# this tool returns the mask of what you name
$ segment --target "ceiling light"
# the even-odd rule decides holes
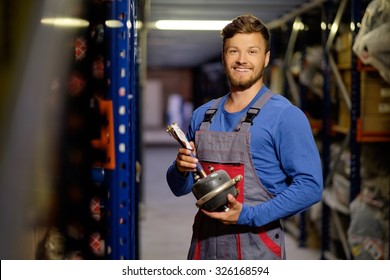
[[[305,25],[300,21],[296,22],[294,22],[293,27],[293,29],[298,31],[305,30]]]
[[[106,20],[105,23],[108,28],[120,28],[124,26],[124,25],[121,21],[117,20]]]
[[[222,30],[230,21],[208,20],[160,20],[155,23],[155,28],[163,30]]]
[[[49,18],[43,18],[41,19],[41,23],[45,25],[51,25],[59,27],[87,27],[89,26],[89,22],[86,20],[80,18],[60,17],[55,17],[51,18],[47,17]]]

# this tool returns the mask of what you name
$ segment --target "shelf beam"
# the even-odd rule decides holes
[[[314,0],[302,5],[298,8],[293,10],[279,18],[268,23],[267,22],[267,26],[270,30],[279,28],[284,24],[315,8],[321,7],[327,0]]]

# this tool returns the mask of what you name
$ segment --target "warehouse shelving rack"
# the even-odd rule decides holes
[[[334,44],[335,37],[348,4],[348,0],[342,0],[339,5],[335,16],[332,23],[330,31],[326,28],[323,35],[324,59],[324,84],[323,88],[324,100],[324,112],[322,128],[323,133],[322,142],[323,167],[324,185],[323,205],[322,218],[322,233],[321,259],[336,258],[330,253],[329,234],[329,228],[331,219],[335,227],[335,230],[340,239],[343,250],[347,259],[351,258],[345,233],[340,219],[338,213],[342,213],[347,216],[350,210],[335,203],[333,198],[329,195],[329,185],[342,153],[350,143],[351,147],[351,153],[357,156],[360,151],[352,135],[352,130],[347,132],[339,152],[332,167],[331,164],[331,154],[330,150],[332,129],[332,125],[329,118],[331,90],[329,86],[332,73],[335,77],[336,85],[340,90],[347,107],[351,109],[351,101],[336,65],[331,49]],[[331,9],[330,4],[328,2],[324,12],[325,16],[324,21],[326,25],[331,21],[331,17],[328,13]],[[352,155],[351,167],[360,164],[355,161],[355,157]],[[355,168],[350,174],[357,179],[358,174],[355,174]],[[359,187],[360,183],[352,185]],[[360,155],[357,157],[360,159]]]
[[[332,53],[339,27],[342,20],[350,20],[353,39],[358,34],[362,11],[362,1],[354,0],[343,0],[339,1],[323,1],[322,6],[323,22],[326,28],[322,28],[322,44],[324,52],[323,67],[323,113],[321,121],[312,123],[313,132],[321,132],[321,153],[323,165],[324,185],[324,193],[321,223],[321,259],[332,259],[337,258],[330,250],[330,222],[340,240],[341,248],[345,258],[352,259],[352,255],[349,246],[345,229],[342,222],[342,216],[349,217],[349,207],[336,202],[327,188],[330,184],[343,152],[349,147],[351,156],[350,163],[350,195],[349,199],[351,203],[360,192],[361,178],[360,170],[361,166],[361,144],[368,142],[385,142],[390,140],[388,132],[375,133],[363,130],[361,124],[362,120],[360,116],[360,72],[362,68],[356,56],[351,50],[351,88],[349,93],[343,81],[337,64]],[[331,119],[331,89],[330,85],[334,80],[337,88],[342,95],[342,100],[350,111],[351,121],[349,128],[343,128],[333,123]],[[284,72],[286,72],[297,40],[298,32],[291,27],[291,33],[286,50]],[[305,246],[307,236],[306,231],[304,212],[300,217],[300,223],[298,229],[293,229],[299,239],[299,246]],[[304,106],[305,102],[297,92],[301,90],[292,78],[287,76],[288,85],[292,90],[292,99],[299,105]],[[305,13],[320,6],[314,5],[295,15],[295,21],[289,18],[291,26],[302,20],[303,24]],[[342,138],[337,156],[331,156],[331,146],[335,135]],[[276,23],[272,23],[271,28],[280,27]],[[367,70],[369,66],[363,66],[363,70]],[[345,18],[350,15],[350,19]]]
[[[342,224],[342,217],[349,217],[350,213],[349,207],[343,205],[337,202],[333,194],[329,191],[328,187],[334,174],[340,160],[341,155],[346,149],[349,143],[350,161],[350,170],[349,179],[350,185],[349,202],[352,202],[360,192],[361,182],[361,144],[369,142],[389,142],[389,131],[379,132],[375,132],[365,131],[361,124],[362,120],[360,111],[361,105],[361,86],[360,73],[362,70],[373,69],[368,66],[361,66],[356,55],[351,50],[351,63],[349,67],[350,72],[351,84],[350,92],[349,94],[341,77],[339,69],[345,67],[342,65],[337,65],[331,52],[334,36],[337,32],[337,28],[349,4],[352,39],[352,43],[359,31],[359,24],[362,18],[363,6],[362,1],[356,0],[344,0],[340,2],[337,13],[332,24],[332,28],[330,33],[324,35],[327,39],[325,46],[325,79],[324,90],[324,95],[330,96],[330,89],[325,85],[329,83],[331,74],[335,79],[337,87],[342,94],[343,100],[350,113],[350,124],[349,128],[341,128],[337,125],[333,125],[329,123],[325,123],[328,133],[324,133],[324,153],[330,157],[330,147],[331,131],[345,135],[339,151],[331,167],[329,159],[324,158],[324,189],[322,227],[322,238],[321,259],[336,259],[340,257],[331,252],[329,241],[330,241],[329,230],[330,221],[332,221],[335,231],[340,241],[343,254],[346,259],[354,259],[347,239],[347,229]],[[329,118],[324,118],[324,122]]]

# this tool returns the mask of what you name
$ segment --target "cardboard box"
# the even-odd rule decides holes
[[[364,131],[390,131],[388,124],[388,120],[390,117],[390,85],[383,80],[377,72],[361,72],[360,83],[360,115],[363,120],[362,127]],[[349,128],[351,119],[350,112],[340,92],[339,94],[339,112],[338,125],[344,128]],[[351,90],[351,70],[342,70],[340,73],[350,97]]]
[[[361,72],[361,117],[370,116],[376,117],[375,116],[390,115],[390,84],[386,83],[376,72]]]
[[[349,109],[340,90],[338,89],[339,108],[338,113],[338,125],[343,128],[348,129],[350,128],[351,118],[351,114]],[[348,93],[349,98],[350,98],[351,86],[351,71],[349,70],[341,70],[340,73],[341,76],[345,86]]]
[[[347,32],[342,34],[336,38],[335,45],[335,49],[337,53],[337,63],[340,68],[350,68],[351,66],[352,54],[352,34],[351,32]]]
[[[343,100],[341,100],[339,105],[338,124],[340,127],[345,128],[349,128],[351,124],[351,114],[346,104]]]
[[[389,132],[390,130],[390,116],[388,115],[384,116],[372,115],[368,115],[361,118],[362,122],[362,130],[368,132]]]

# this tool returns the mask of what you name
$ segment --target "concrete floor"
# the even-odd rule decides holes
[[[197,211],[195,204],[196,200],[192,194],[182,197],[175,197],[171,192],[166,182],[165,175],[168,167],[176,157],[178,145],[174,139],[164,138],[166,141],[157,145],[154,141],[152,145],[146,145],[143,152],[143,178],[142,201],[140,208],[140,259],[145,260],[185,260],[189,246],[192,230],[193,217]],[[287,234],[286,240],[287,246],[286,250],[288,259],[308,260],[311,259],[317,260],[321,257],[319,250],[306,248],[300,248],[296,239]],[[149,137],[155,141],[156,137]]]

